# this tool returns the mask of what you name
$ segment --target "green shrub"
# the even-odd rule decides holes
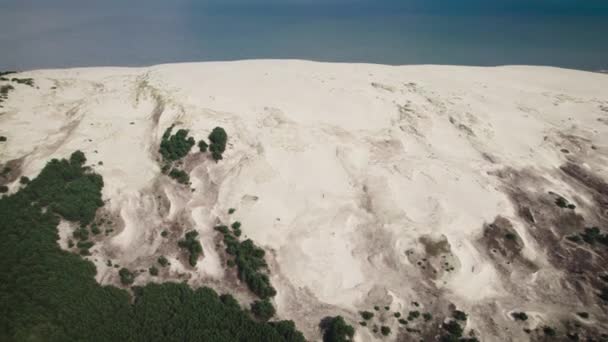
[[[452,320],[448,322],[443,324],[443,329],[447,331],[452,336],[460,338],[461,337],[463,333],[463,329],[458,322]]]
[[[91,233],[94,233],[92,234],[97,235],[101,233],[101,231],[97,224],[93,224],[91,227]]]
[[[543,333],[547,336],[552,337],[556,336],[557,333],[555,329],[551,327],[547,326],[544,326],[543,329]]]
[[[158,262],[162,267],[166,267],[169,263],[165,256],[160,256],[157,261],[158,261]]]
[[[390,327],[386,326],[382,326],[380,332],[381,330],[382,335],[387,336],[391,333],[391,331]]]
[[[234,229],[239,229],[241,227],[241,223],[238,221],[235,222],[230,226]]]
[[[361,311],[360,314],[363,319],[368,320],[369,320],[374,317],[374,314],[372,312],[366,311]]]
[[[198,145],[200,152],[204,153],[206,152],[208,148],[208,144],[203,140],[200,140],[198,144]]]
[[[516,320],[526,321],[528,318],[527,314],[524,312],[514,312],[510,315]]]
[[[329,317],[325,319],[321,322],[321,327],[323,331],[323,342],[341,342],[352,341],[355,332],[354,328],[346,323],[342,316],[337,316],[335,317]]]
[[[198,232],[194,231],[190,231],[185,235],[185,239],[178,241],[178,245],[179,247],[187,249],[189,253],[189,264],[193,267],[195,267],[200,254],[203,252],[202,246],[198,240]]]
[[[251,304],[251,310],[254,315],[259,319],[265,321],[269,320],[270,318],[274,316],[276,312],[274,307],[268,299],[263,299],[265,300],[260,300],[256,301]]]
[[[399,323],[404,325],[408,324],[408,321],[402,318],[398,320]]]
[[[161,233],[161,237],[166,238],[169,234],[167,230],[163,230]]]
[[[212,154],[214,160],[218,161],[222,159],[222,155],[226,148],[227,139],[227,135],[224,129],[220,127],[215,127],[209,136],[210,145],[209,146],[209,150]]]
[[[408,320],[411,321],[419,317],[420,317],[420,312],[416,310],[412,311],[410,311],[408,315]]]
[[[170,134],[175,125],[171,125],[165,132],[162,137],[159,152],[165,160],[170,161],[175,161],[180,159],[184,157],[188,154],[195,142],[194,138],[188,136],[188,131],[184,129],[180,129],[173,135]]]
[[[151,266],[149,269],[149,271],[150,275],[155,276],[157,276],[159,272],[158,268],[154,266]]]
[[[431,320],[433,316],[431,315],[433,314],[426,312],[428,313],[423,313],[423,316],[422,314],[424,321],[426,321],[427,322]]]
[[[237,210],[235,208],[231,208],[228,210],[228,214],[232,214]]]
[[[0,193],[7,193],[9,190],[8,186],[4,185],[0,185]]]
[[[467,319],[467,314],[464,312],[459,310],[455,310],[453,313],[453,317],[457,320],[462,321],[466,321]]]
[[[127,269],[123,267],[119,271],[120,280],[123,285],[129,285],[133,283],[135,278],[135,277],[133,273]]]
[[[397,312],[395,312],[394,315],[395,318],[399,318],[401,315],[401,313]]]
[[[169,176],[170,177],[176,180],[178,183],[183,184],[188,184],[190,180],[188,175],[185,171],[175,168],[170,171]]]

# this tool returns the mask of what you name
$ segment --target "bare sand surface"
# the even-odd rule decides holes
[[[421,334],[407,332],[391,314],[413,310],[433,312],[438,319],[453,306],[470,314],[466,329],[485,341],[533,341],[536,335],[524,333],[523,327],[565,326],[579,310],[591,313],[593,328],[607,329],[606,307],[597,303],[595,280],[573,280],[568,266],[580,262],[575,251],[593,253],[585,278],[608,270],[607,254],[565,242],[561,222],[579,214],[579,226],[608,226],[602,181],[608,179],[608,75],[545,67],[512,66],[487,68],[440,66],[394,66],[263,60],[163,65],[145,68],[97,68],[29,71],[19,75],[35,79],[35,87],[18,84],[0,110],[0,134],[9,139],[0,145],[0,163],[20,159],[20,174],[34,178],[49,159],[63,157],[80,148],[87,156],[87,164],[104,177],[105,214],[112,219],[114,231],[100,239],[89,258],[98,266],[97,280],[104,284],[119,284],[115,268],[105,265],[107,261],[134,269],[147,269],[162,254],[172,263],[156,278],[137,276],[136,285],[151,281],[186,280],[193,286],[210,286],[222,292],[234,292],[244,305],[254,298],[226,267],[214,224],[241,221],[243,234],[266,250],[279,318],[293,320],[309,339],[319,339],[318,323],[324,316],[340,314],[357,327],[356,341],[388,339],[359,325],[359,311],[388,306],[390,311],[376,315],[377,324],[391,326],[393,334],[387,338],[406,341],[431,340],[432,329],[412,321]],[[163,131],[173,123],[199,140],[219,125],[227,130],[230,144],[219,164],[193,150],[183,163],[193,184],[183,187],[160,173],[158,148]],[[205,255],[193,269],[175,243],[190,228],[199,231]],[[551,190],[577,204],[576,213],[565,213],[552,204]],[[524,323],[514,321],[509,313],[524,310],[531,318]],[[66,249],[70,226],[60,225],[61,245]],[[513,244],[494,232],[517,234]],[[16,178],[7,183],[12,192],[20,186]],[[159,235],[164,229],[171,232],[166,239]],[[600,180],[588,183],[590,174]]]

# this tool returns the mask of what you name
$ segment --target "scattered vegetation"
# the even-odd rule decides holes
[[[342,316],[337,316],[335,317],[328,317],[322,320],[320,326],[323,332],[323,342],[343,342],[352,341],[355,332],[354,328],[346,323]]]
[[[11,81],[19,84],[23,84],[27,85],[31,87],[34,87],[34,80],[31,78],[12,78]]]
[[[228,227],[221,225],[214,228],[218,231],[222,233],[224,237],[223,241],[228,255],[234,256],[234,262],[237,266],[239,279],[247,284],[250,290],[263,299],[276,295],[276,291],[270,283],[269,276],[261,271],[268,267],[264,259],[265,254],[264,250],[256,246],[251,239],[240,242],[237,236],[229,231]]]
[[[164,160],[172,162],[180,159],[184,157],[188,154],[195,142],[194,138],[188,136],[188,131],[184,129],[179,129],[174,135],[170,135],[175,125],[172,125],[165,131],[162,138],[160,147],[159,151],[162,156]]]
[[[198,232],[194,231],[190,231],[185,234],[185,239],[178,241],[178,246],[185,249],[189,250],[189,263],[192,267],[196,266],[198,258],[203,251],[202,246],[198,240]]]
[[[382,335],[387,336],[391,333],[391,329],[387,326],[381,326],[381,330],[380,330]]]
[[[265,300],[260,300],[256,301],[251,304],[251,310],[254,315],[259,319],[263,321],[267,321],[275,315],[276,311],[273,305],[268,299],[263,299]]]
[[[226,148],[227,139],[227,135],[224,129],[220,127],[215,127],[212,131],[208,138],[210,142],[209,149],[211,153],[214,160],[217,161],[221,160],[223,158],[222,155]]]
[[[569,240],[576,243],[579,243],[583,241],[591,245],[598,243],[608,246],[608,234],[603,232],[597,227],[589,227],[585,228],[584,232],[577,235],[570,235],[566,237]]]
[[[95,279],[96,269],[92,263],[71,252],[62,250],[57,242],[58,238],[57,226],[61,218],[81,225],[90,223],[101,200],[102,179],[81,166],[74,165],[67,160],[55,160],[48,163],[38,176],[14,194],[0,198],[0,296],[0,340],[7,341],[207,341],[221,342],[242,341],[305,341],[291,321],[267,323],[254,321],[247,312],[222,300],[214,290],[204,287],[194,290],[184,283],[149,284],[143,287],[133,287],[133,299],[127,291],[111,286],[100,286]]]

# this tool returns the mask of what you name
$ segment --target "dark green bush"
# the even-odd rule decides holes
[[[188,175],[185,171],[175,168],[170,171],[169,176],[170,177],[176,180],[178,183],[183,184],[188,184],[190,180]]]
[[[464,312],[459,310],[455,310],[453,313],[453,317],[457,320],[462,321],[466,321],[467,319],[467,314]]]
[[[391,331],[390,327],[386,326],[382,326],[380,332],[381,330],[382,335],[387,336],[391,333]]]
[[[408,320],[411,321],[419,317],[420,317],[420,312],[416,310],[412,311],[410,311],[408,315]]]
[[[342,316],[337,316],[335,317],[330,317],[326,318],[322,321],[320,325],[323,332],[323,342],[343,342],[352,341],[355,332],[354,328],[346,323]]]
[[[123,285],[129,285],[133,283],[135,278],[134,274],[132,272],[125,268],[121,268],[119,271],[120,280]]]
[[[263,299],[265,300],[260,300],[256,301],[251,304],[251,310],[254,315],[259,319],[264,321],[268,320],[274,316],[276,312],[274,307],[268,299]]]
[[[431,315],[433,314],[426,312],[428,313],[423,313],[423,317],[424,321],[428,321],[427,322],[431,320],[433,316]]]
[[[208,148],[208,144],[203,140],[200,140],[198,144],[198,145],[200,152],[204,153],[206,152]]]
[[[212,154],[214,160],[218,161],[222,159],[222,155],[226,148],[227,139],[227,135],[224,129],[220,127],[215,127],[209,136],[210,145],[209,146],[209,150]]]
[[[149,271],[150,275],[155,276],[157,276],[159,272],[158,268],[154,266],[151,266],[149,269]]]
[[[361,311],[360,314],[363,319],[368,320],[369,320],[374,317],[374,314],[372,312],[366,311]]]
[[[451,320],[448,322],[443,324],[443,329],[447,331],[452,336],[460,338],[461,337],[463,333],[463,329],[457,321]]]
[[[237,210],[235,208],[231,208],[228,210],[228,214],[232,214]]]
[[[526,321],[528,318],[527,314],[524,312],[514,312],[510,315],[516,320]]]
[[[169,263],[167,259],[165,258],[167,257],[161,256],[160,256],[157,261],[158,261],[158,262],[162,267],[166,267]]]

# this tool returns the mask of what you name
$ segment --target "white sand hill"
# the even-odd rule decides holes
[[[385,339],[420,340],[400,327],[392,312],[431,311],[438,317],[455,307],[470,314],[465,332],[472,330],[485,341],[528,340],[521,327],[536,327],[577,311],[603,313],[603,309],[571,294],[566,272],[550,260],[547,249],[520,216],[513,198],[505,190],[504,170],[528,170],[544,180],[541,187],[527,182],[527,190],[545,194],[550,190],[576,201],[582,214],[593,209],[592,198],[560,179],[558,168],[570,161],[608,180],[608,75],[544,67],[509,67],[393,66],[265,60],[163,65],[145,68],[97,68],[30,71],[19,75],[35,79],[36,88],[18,84],[0,110],[0,133],[9,139],[0,146],[0,162],[20,159],[22,175],[34,177],[49,159],[65,157],[78,148],[87,155],[87,164],[104,177],[105,211],[116,218],[117,230],[97,243],[90,258],[98,267],[98,282],[118,284],[116,268],[106,266],[106,260],[134,269],[147,269],[159,255],[167,255],[172,267],[158,278],[140,274],[135,283],[184,279],[194,286],[210,286],[221,292],[234,292],[244,305],[254,298],[225,265],[214,224],[239,220],[243,225],[243,234],[265,249],[272,282],[279,294],[274,299],[280,319],[293,319],[308,338],[319,339],[317,324],[322,317],[340,314],[357,328],[357,341],[383,339],[369,327],[359,327],[359,311],[390,306],[390,312],[375,315],[376,324],[391,326],[393,334]],[[160,173],[158,148],[163,131],[174,123],[199,141],[218,125],[225,128],[230,139],[223,161],[216,163],[193,148],[184,163],[193,184],[184,187]],[[530,268],[494,260],[483,243],[484,227],[498,216],[508,219],[523,244],[519,258],[535,265]],[[200,232],[205,255],[193,270],[174,243],[189,228]],[[531,318],[523,325],[510,317],[512,311],[526,311]],[[170,244],[158,234],[166,228],[176,235]],[[60,243],[65,246],[71,228],[64,224]],[[8,186],[14,191],[20,186],[17,179]]]

